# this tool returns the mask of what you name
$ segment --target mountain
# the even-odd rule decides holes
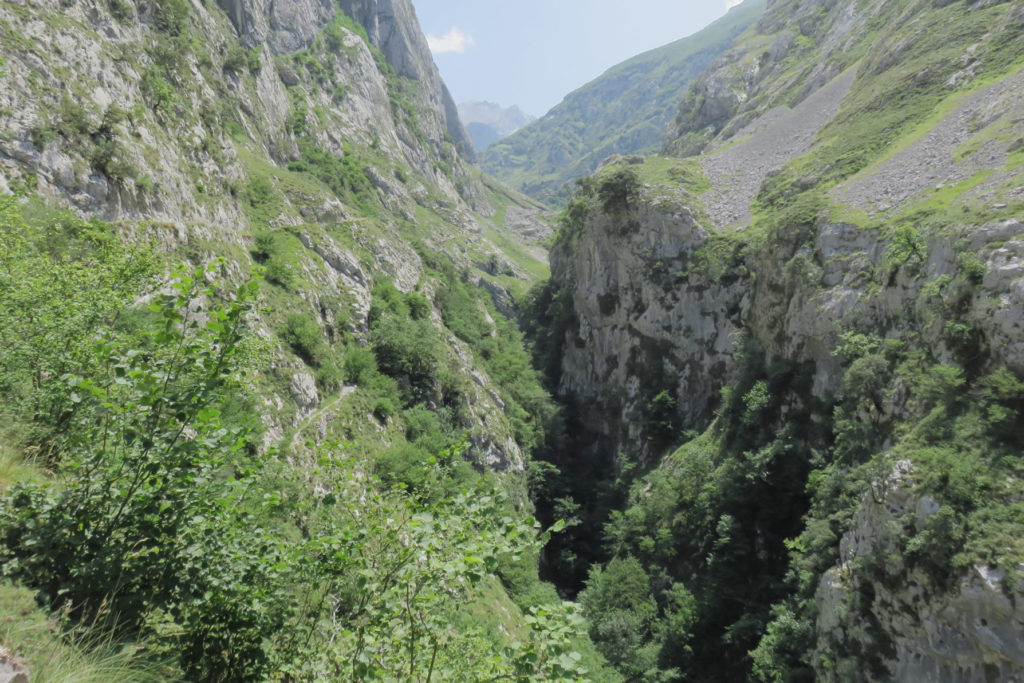
[[[688,88],[666,133],[663,156],[617,158],[578,184],[551,252],[552,279],[525,315],[542,365],[563,404],[576,443],[551,463],[562,473],[539,504],[544,519],[563,515],[570,496],[579,522],[549,550],[548,573],[579,596],[598,648],[628,677],[657,665],[673,680],[852,681],[1017,680],[1024,676],[1023,585],[1024,321],[1024,74],[1019,46],[1024,38],[1024,7],[1018,2],[778,0]]]
[[[690,83],[741,33],[757,20],[765,6],[765,0],[746,0],[708,27],[690,36],[632,58],[608,70],[601,76],[568,95],[543,117],[490,147],[480,157],[480,167],[518,190],[552,205],[564,204],[563,186],[596,170],[601,161],[611,155],[653,152],[660,148],[665,129],[675,113],[681,95]]]
[[[472,145],[429,53],[409,0],[302,0],[191,2],[187,0],[0,1],[0,613],[3,668],[10,650],[26,660],[33,679],[174,680],[481,680],[514,676],[572,677],[584,666],[600,679],[616,681],[555,591],[537,578],[538,537],[528,490],[534,455],[551,446],[558,410],[539,382],[514,319],[514,302],[548,272],[543,242],[552,232],[543,208],[471,167]]]
[[[471,100],[459,104],[459,116],[473,140],[476,150],[483,153],[492,143],[513,133],[536,119],[526,114],[517,106],[504,108],[497,104],[485,101]]]

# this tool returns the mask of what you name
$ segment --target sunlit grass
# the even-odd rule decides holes
[[[56,619],[50,617],[36,606],[32,592],[28,589],[5,583],[0,585],[0,640],[16,658],[24,662],[34,683],[151,683],[180,680],[171,666],[149,657],[144,647],[137,644],[128,645],[117,642],[108,635],[89,631],[72,636],[62,634]]]
[[[23,455],[15,448],[6,443],[0,441],[0,492],[17,483],[39,478],[43,472],[31,463],[26,461]]]

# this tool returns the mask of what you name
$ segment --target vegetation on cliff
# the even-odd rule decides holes
[[[979,624],[1012,640],[1024,549],[1012,530],[1024,528],[1021,504],[1022,371],[1018,331],[1000,321],[1018,318],[1024,171],[1011,119],[1019,116],[1020,55],[1010,45],[1020,38],[1024,16],[1014,3],[862,3],[845,11],[812,2],[775,3],[746,41],[740,40],[685,97],[669,149],[680,154],[707,148],[704,157],[624,159],[577,183],[552,250],[553,279],[535,290],[528,319],[538,361],[565,402],[578,447],[551,460],[564,475],[537,507],[548,520],[572,509],[577,525],[553,542],[547,569],[557,582],[579,593],[595,644],[629,680],[912,680],[930,671],[1003,678],[1021,670],[1014,645],[989,646]],[[782,145],[773,125],[806,98],[840,80],[855,72],[830,119],[777,168],[759,168],[758,143]],[[749,174],[752,193],[729,221],[721,197]],[[955,662],[927,634],[938,631],[962,648]],[[715,165],[734,151],[737,166]],[[609,597],[610,576],[622,590]]]

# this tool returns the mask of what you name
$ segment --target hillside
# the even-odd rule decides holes
[[[541,506],[543,517],[559,516],[570,491],[581,522],[551,550],[550,575],[579,594],[597,647],[629,678],[645,681],[653,662],[672,680],[852,681],[1010,681],[1024,678],[1022,451],[1024,420],[1024,243],[1023,8],[1016,2],[779,0],[694,82],[678,107],[661,156],[621,159],[578,183],[552,250],[552,281],[535,296],[527,321],[551,386],[566,405],[576,447],[553,462],[563,474]],[[615,626],[632,617],[628,647]]]
[[[536,121],[490,147],[480,157],[480,167],[512,187],[552,206],[564,205],[563,187],[578,178],[594,172],[602,160],[614,154],[650,153],[660,148],[665,129],[675,113],[682,93],[736,37],[757,20],[765,6],[764,0],[746,0],[708,27],[690,36],[632,58],[610,69],[596,79],[569,94],[549,112]]]
[[[541,531],[533,520],[528,490],[532,459],[556,433],[557,408],[542,388],[511,316],[515,302],[548,269],[541,242],[552,232],[541,207],[471,168],[472,148],[408,1],[308,0],[201,3],[179,0],[3,1],[0,8],[0,648],[26,659],[34,680],[371,680],[573,676],[585,667],[601,680],[618,680],[593,650],[574,613],[536,573]]]

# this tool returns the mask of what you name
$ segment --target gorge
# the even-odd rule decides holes
[[[611,126],[605,116],[565,170],[527,148],[537,139],[579,142],[579,123],[563,106],[482,154],[483,168],[515,167],[516,192],[483,171],[407,0],[0,0],[0,575],[0,661],[44,681],[95,670],[95,680],[1024,681],[1024,330],[1024,4],[997,0],[747,0],[712,31],[663,53],[696,55],[678,85],[658,150],[615,147],[656,118],[649,111]],[[629,65],[621,96],[640,99],[663,74],[650,55]],[[551,191],[578,171],[558,211]]]

